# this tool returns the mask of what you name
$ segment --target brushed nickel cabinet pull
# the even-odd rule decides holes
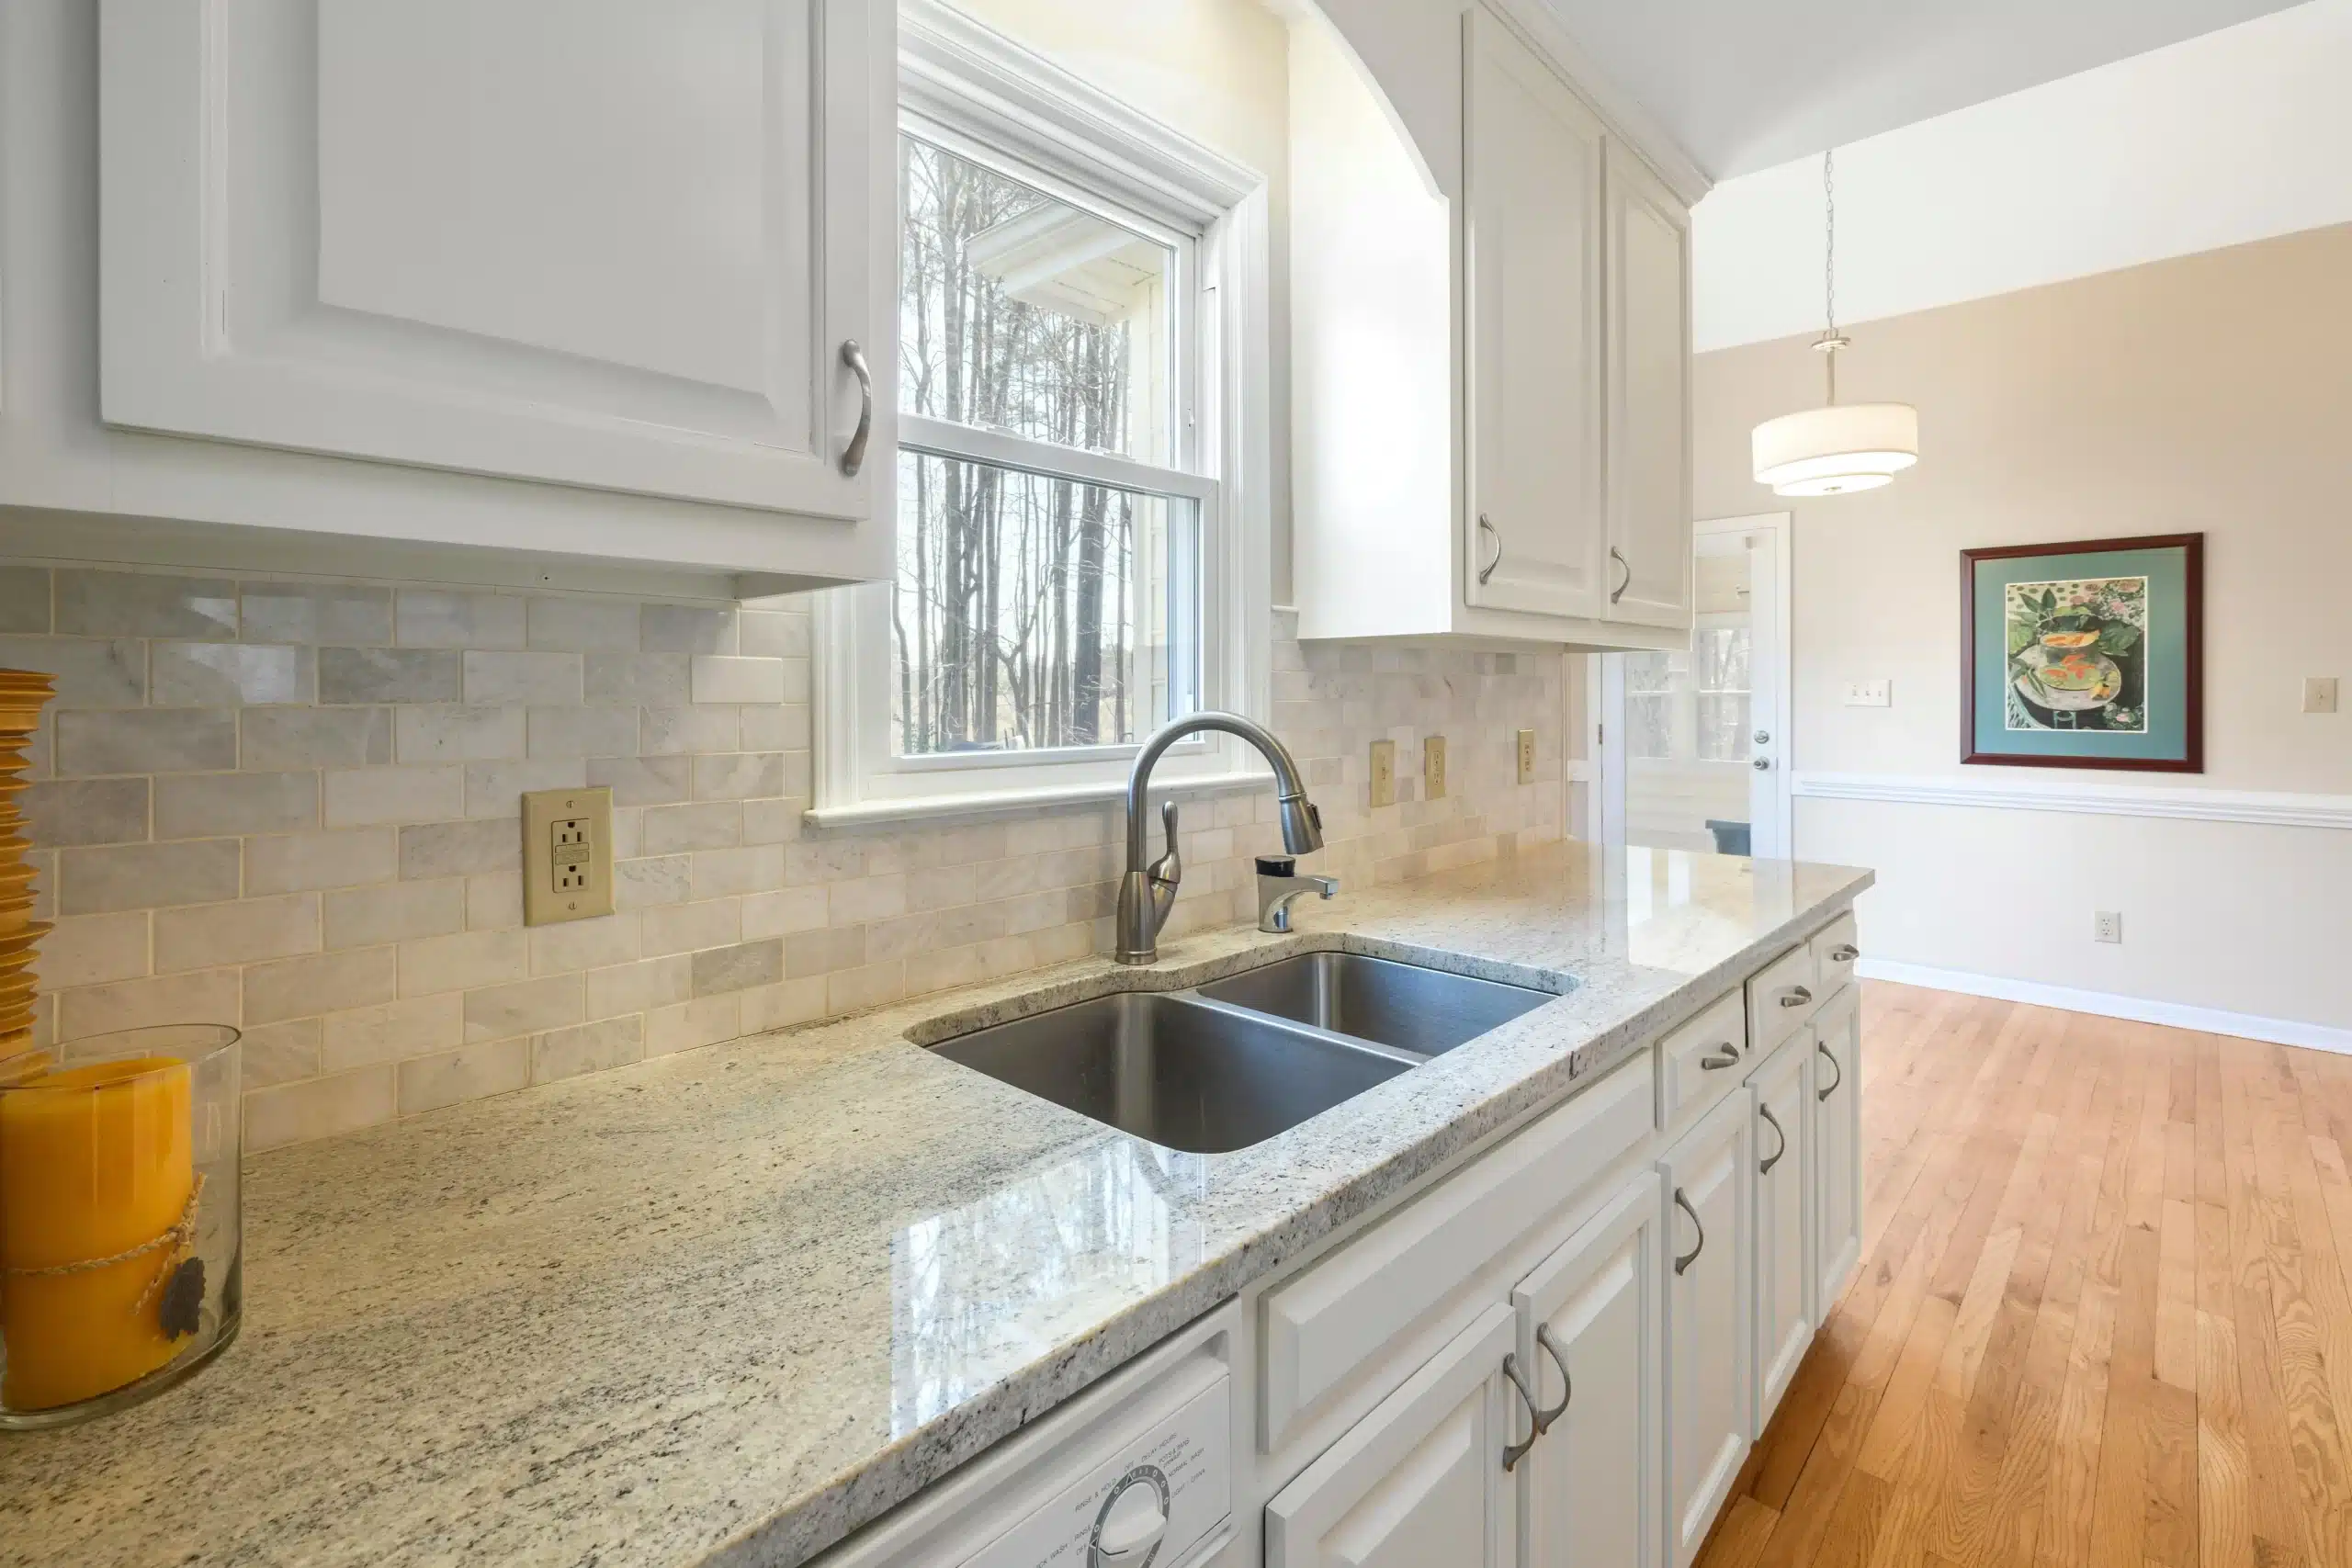
[[[1697,1240],[1690,1252],[1675,1258],[1674,1270],[1679,1278],[1698,1259],[1704,1248],[1706,1238],[1702,1222],[1695,1210],[1689,1201],[1683,1190],[1678,1186],[1673,1194],[1673,1201],[1690,1218],[1698,1234]]]
[[[862,405],[859,422],[842,457],[841,468],[845,477],[855,478],[862,470],[871,432],[874,410],[874,387],[871,370],[861,345],[853,338],[842,343],[840,353],[840,360],[856,378],[861,390]]]

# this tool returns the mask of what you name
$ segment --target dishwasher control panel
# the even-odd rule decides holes
[[[961,1568],[1182,1568],[1189,1555],[1225,1523],[1231,1507],[1230,1427],[1231,1379],[1220,1367],[1175,1407],[1136,1412],[1146,1420],[1117,1434],[1109,1450],[963,1564]]]

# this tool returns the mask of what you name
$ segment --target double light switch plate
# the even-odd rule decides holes
[[[537,926],[612,915],[615,909],[612,840],[612,791],[603,787],[532,792],[523,795],[524,924]]]

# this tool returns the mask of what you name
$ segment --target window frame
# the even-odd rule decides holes
[[[1171,284],[1175,423],[1170,468],[901,412],[899,449],[1182,499],[1195,506],[1200,536],[1198,707],[1222,707],[1263,719],[1271,708],[1271,270],[1267,183],[1262,176],[1183,137],[935,0],[904,0],[900,6],[899,130],[1176,248],[1182,299]],[[892,695],[897,675],[889,629],[895,579],[817,595],[814,825],[831,826],[940,815],[978,815],[1117,796],[1138,744],[899,756],[892,739]],[[1170,750],[1156,777],[1179,788],[1239,787],[1266,776],[1258,756],[1227,736],[1193,738]],[[896,387],[898,285],[892,281],[888,364]],[[886,505],[896,514],[898,453],[891,453]],[[891,255],[899,254],[900,214],[893,208]]]

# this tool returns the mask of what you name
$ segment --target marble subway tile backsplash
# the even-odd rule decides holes
[[[55,672],[60,694],[34,746],[26,802],[43,908],[41,1030],[62,1039],[150,1023],[218,1020],[244,1029],[249,1142],[266,1148],[988,978],[1106,948],[1121,853],[1121,812],[1107,805],[829,833],[804,825],[811,781],[811,622],[806,600],[746,607],[355,581],[242,580],[206,574],[0,562],[0,665]],[[1297,753],[1327,822],[1319,868],[1355,882],[1405,879],[1560,836],[1565,660],[1547,655],[1297,644],[1283,617],[1274,647],[1273,724]],[[519,794],[581,784],[615,788],[617,914],[527,931],[521,925]],[[1270,799],[1254,793],[1194,798],[1184,808],[1186,881],[1169,935],[1249,918],[1253,855],[1280,848]],[[1432,802],[1405,775],[1396,806],[1368,807],[1368,744],[1391,738],[1408,757],[1431,732],[1449,738],[1451,795]],[[1542,736],[1537,783],[1516,784],[1510,732],[1526,725]]]

